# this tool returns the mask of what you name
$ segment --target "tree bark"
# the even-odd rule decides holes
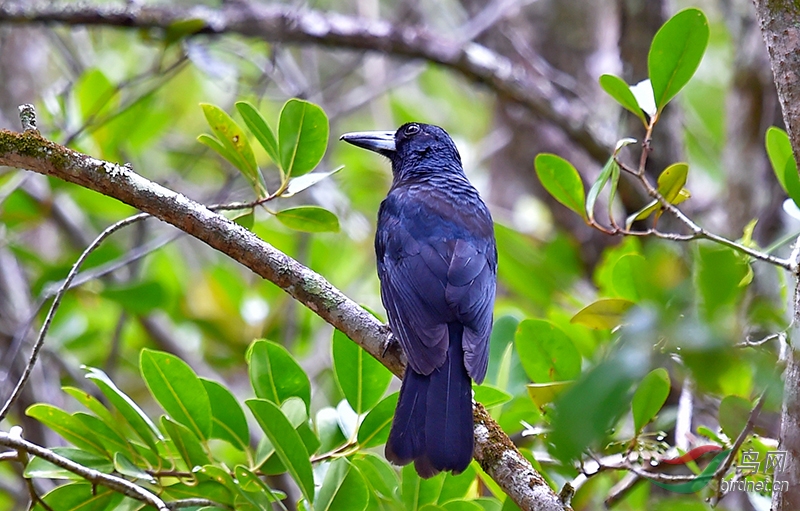
[[[795,161],[800,161],[800,23],[800,7],[793,0],[754,0],[757,18],[769,53],[770,62],[787,132],[791,142]],[[794,511],[800,508],[800,357],[800,289],[800,275],[795,275],[795,297],[793,301],[793,326],[787,357],[784,388],[779,449],[786,452],[786,463],[782,470],[776,470],[775,479],[788,483],[788,490],[784,492],[773,491],[772,510],[777,511]],[[800,247],[795,246],[795,261],[800,253]]]

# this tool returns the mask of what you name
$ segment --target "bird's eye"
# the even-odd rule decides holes
[[[414,135],[420,131],[420,127],[416,124],[410,124],[405,128],[404,133],[407,137],[408,136]]]

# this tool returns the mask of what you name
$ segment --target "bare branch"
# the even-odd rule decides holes
[[[275,248],[241,226],[178,193],[143,178],[128,167],[97,159],[46,140],[35,131],[20,133],[0,129],[0,164],[30,170],[74,183],[115,198],[178,228],[222,252],[278,286],[329,323],[343,332],[398,376],[403,374],[405,363],[395,342],[386,353],[384,348],[389,338],[389,329],[356,303],[344,295],[321,276]],[[518,451],[496,422],[490,417],[482,405],[476,404],[474,409],[475,431],[475,457],[484,469],[523,510],[563,510],[568,508]]]
[[[401,27],[385,22],[311,10],[241,2],[227,2],[219,9],[203,6],[188,7],[175,5],[157,6],[129,3],[125,6],[26,4],[0,5],[0,22],[30,23],[35,22],[138,28],[166,29],[180,22],[203,22],[195,34],[238,34],[267,41],[381,52],[401,57],[427,60],[455,70],[471,80],[484,84],[500,95],[522,104],[534,113],[558,126],[598,162],[604,163],[611,151],[611,142],[591,128],[592,108],[566,99],[548,80],[533,75],[525,68],[479,44],[440,38],[422,27]]]

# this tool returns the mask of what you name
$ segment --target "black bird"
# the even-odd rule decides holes
[[[480,384],[486,375],[496,284],[497,257],[492,218],[486,206],[464,173],[459,153],[450,136],[441,127],[409,122],[394,132],[356,132],[342,135],[341,140],[379,153],[391,159],[393,178],[392,186],[379,211],[375,245],[382,301],[387,312],[391,329],[407,356],[408,363],[385,452],[387,460],[403,466],[413,460],[419,476],[428,478],[442,471],[462,472],[471,462],[473,451],[473,428],[471,378]]]

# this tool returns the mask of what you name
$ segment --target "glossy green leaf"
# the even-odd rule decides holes
[[[53,511],[93,511],[106,509],[110,506],[113,508],[117,507],[112,503],[121,501],[122,495],[102,486],[95,486],[89,483],[80,482],[62,485],[47,493],[42,499]],[[45,507],[38,502],[30,511],[45,511]]]
[[[563,158],[554,154],[542,153],[535,157],[535,168],[537,176],[546,190],[559,202],[573,211],[585,218],[586,212],[584,186],[579,174],[573,165]]]
[[[281,195],[281,197],[291,197],[310,187],[343,169],[345,167],[342,165],[329,172],[314,172],[290,179],[290,180],[286,189]]]
[[[179,454],[186,464],[187,468],[191,471],[196,467],[203,466],[210,463],[208,455],[195,431],[165,416],[161,416],[161,422],[162,428],[167,432]]]
[[[77,448],[67,447],[55,447],[50,449],[55,453],[83,466],[105,473],[111,473],[114,469],[112,462],[105,456],[103,456]],[[27,478],[66,479],[82,480],[82,477],[75,474],[63,468],[53,464],[41,458],[34,456],[30,460],[26,466],[23,475]]]
[[[724,398],[720,403],[718,417],[720,426],[723,432],[732,440],[737,438],[746,425],[750,415],[753,405],[746,399],[739,396],[729,395]]]
[[[249,444],[249,430],[243,410],[233,394],[224,386],[214,381],[200,377],[201,381],[210,401],[212,417],[212,426],[211,437],[224,440],[240,450],[246,450]]]
[[[647,125],[647,120],[642,109],[631,91],[629,85],[622,79],[614,75],[604,74],[599,79],[599,83],[602,89],[614,99],[623,107],[631,112],[639,118],[646,127]]]
[[[373,502],[376,506],[379,502],[392,502],[398,504],[396,490],[400,484],[398,478],[397,473],[385,459],[367,451],[363,451],[352,458],[352,463],[361,473],[370,490],[371,496],[370,509],[375,509]]]
[[[114,454],[113,462],[115,471],[130,478],[141,480],[154,484],[158,483],[151,475],[144,470],[140,468],[134,463],[124,454],[120,452]]]
[[[489,408],[503,404],[511,400],[513,396],[510,394],[499,388],[487,383],[484,383],[480,385],[473,385],[474,399],[482,404],[487,408]]]
[[[363,476],[358,469],[353,467],[346,458],[338,458],[331,463],[323,481],[314,510],[319,511],[362,511],[366,508],[369,501],[368,488]]]
[[[586,214],[590,220],[594,220],[594,210],[596,201],[600,193],[609,181],[611,181],[611,188],[609,201],[613,201],[613,196],[616,192],[620,170],[618,165],[612,156],[606,163],[594,184],[591,186],[586,199]]]
[[[637,253],[623,254],[616,262],[612,268],[612,285],[614,290],[619,297],[636,302],[647,292],[647,283],[646,279],[647,271],[645,258],[641,255]]]
[[[314,484],[311,464],[307,450],[300,436],[280,409],[272,402],[262,399],[250,399],[245,402],[274,447],[279,458],[299,487],[304,497],[310,502],[314,502]]]
[[[251,147],[248,139],[243,129],[223,110],[212,104],[202,103],[201,107],[208,123],[216,138],[217,144],[209,143],[209,136],[198,137],[198,141],[207,145],[219,153],[238,169],[249,182],[259,197],[266,197],[266,190]]]
[[[299,176],[309,172],[321,161],[326,149],[329,135],[328,120],[323,110],[315,104],[300,99],[290,99],[284,106],[280,114],[278,140],[281,165],[287,176]]]
[[[515,338],[515,347],[525,370],[531,380],[536,383],[544,383],[550,381],[559,381],[575,379],[580,373],[581,363],[581,356],[571,340],[562,330],[549,321],[534,319],[529,319],[520,323]]]
[[[271,341],[257,340],[250,347],[247,354],[251,384],[257,397],[271,401],[279,405],[293,395],[299,397],[305,402],[307,409],[310,402],[311,386],[307,375],[300,366],[284,347]]]
[[[121,435],[96,416],[81,412],[77,412],[71,415],[83,424],[88,431],[105,447],[106,452],[110,454],[119,451],[131,452],[132,447],[126,438]]]
[[[281,160],[279,156],[278,143],[272,130],[264,118],[260,113],[255,106],[245,101],[240,101],[235,104],[238,111],[242,117],[247,127],[253,134],[275,164],[281,166]]]
[[[241,490],[251,493],[261,494],[267,498],[265,502],[268,506],[270,502],[275,502],[279,500],[282,493],[277,494],[270,488],[254,473],[246,467],[241,465],[237,465],[234,470],[235,477],[239,483]]]
[[[347,440],[340,428],[338,418],[338,414],[335,408],[328,406],[318,411],[314,421],[316,432],[321,444],[319,448],[321,452],[328,452],[343,445]]]
[[[194,498],[203,498],[225,506],[233,506],[234,497],[233,499],[234,491],[223,484],[213,480],[205,480],[192,484],[179,483],[171,485],[164,489],[164,495],[176,500]],[[227,508],[221,507],[217,507],[213,510],[222,510]]]
[[[553,402],[558,395],[572,384],[572,381],[557,381],[555,382],[527,384],[528,394],[536,405],[540,408],[549,403]]]
[[[617,298],[602,298],[586,306],[575,314],[571,319],[569,323],[580,324],[593,329],[612,329],[622,324],[625,314],[635,304],[627,299]]]
[[[639,384],[632,398],[632,409],[635,429],[637,433],[641,432],[642,428],[653,419],[665,403],[670,391],[670,380],[668,372],[662,368],[657,368],[646,375]]]
[[[471,500],[452,500],[440,505],[444,511],[483,511],[483,508],[478,504]]]
[[[369,411],[359,427],[357,440],[362,448],[367,448],[379,445],[384,444],[388,438],[391,425],[399,394],[396,391],[385,398]]]
[[[338,218],[331,212],[319,206],[297,206],[299,207],[288,208],[276,213],[276,217],[281,223],[290,228],[295,230],[312,233],[325,232],[338,232],[340,228]]]
[[[359,414],[363,414],[375,406],[380,400],[391,382],[392,374],[387,368],[336,328],[333,333],[332,346],[332,353],[334,372],[337,381],[345,397],[355,412]]]
[[[688,174],[688,165],[685,163],[675,163],[666,168],[658,177],[658,191],[665,199],[668,203],[674,203],[683,187],[685,186]]]
[[[462,473],[455,475],[451,473],[446,473],[444,479],[437,503],[448,509],[447,503],[458,499],[464,499],[473,489],[475,480],[477,475],[474,463],[471,463]]]
[[[773,126],[767,129],[765,137],[765,143],[767,154],[776,177],[781,186],[788,195],[788,188],[785,180],[787,165],[794,160],[790,139],[786,131]]]
[[[406,509],[419,509],[428,504],[433,505],[437,502],[440,495],[444,481],[445,473],[441,473],[429,479],[423,479],[418,476],[412,464],[404,466],[401,470],[401,484],[400,491],[402,501]]]
[[[108,456],[107,451],[96,435],[81,421],[68,413],[54,406],[40,403],[32,405],[26,409],[25,414],[41,422],[77,447],[87,450],[100,455]]]
[[[159,351],[143,349],[140,356],[140,369],[143,377],[151,393],[172,419],[189,428],[199,439],[205,440],[211,436],[212,422],[211,406],[208,395],[203,384],[188,364],[174,355]]]
[[[655,97],[656,105],[660,111],[686,84],[694,74],[702,58],[709,40],[709,25],[705,16],[699,9],[691,8],[677,13],[660,28],[654,37],[648,55],[648,69]]]
[[[800,204],[800,177],[797,166],[793,157],[786,161],[786,165],[784,171],[784,181],[788,195],[796,204]]]

